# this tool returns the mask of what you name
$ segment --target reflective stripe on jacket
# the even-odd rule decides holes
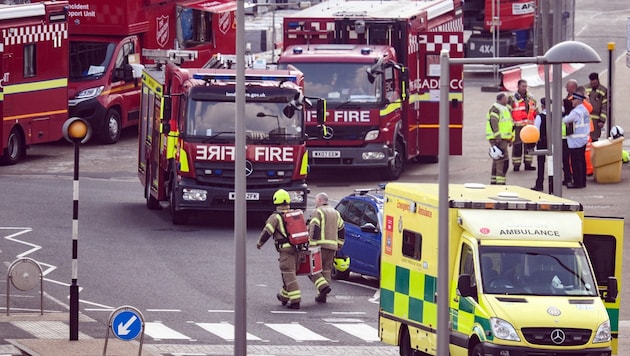
[[[486,139],[490,140],[495,139],[502,139],[511,140],[513,135],[513,124],[512,117],[508,108],[505,106],[495,102],[487,114],[486,133]]]

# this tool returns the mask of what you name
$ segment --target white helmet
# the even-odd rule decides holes
[[[612,127],[610,131],[610,136],[613,140],[614,139],[625,136],[624,135],[624,132],[622,128],[618,125],[616,125]]]
[[[489,151],[488,152],[490,157],[494,160],[496,160],[500,159],[504,157],[504,153],[503,152],[498,146],[494,145],[489,149]]]

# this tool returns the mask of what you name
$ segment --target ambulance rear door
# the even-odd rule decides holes
[[[617,290],[620,291],[622,282],[622,264],[623,244],[624,222],[623,218],[599,217],[585,216],[584,223],[584,243],[589,255],[594,271],[600,294],[608,312],[611,325],[613,354],[616,354],[618,340],[620,303],[621,295],[613,299],[608,297],[609,288],[611,287],[609,277],[615,277],[617,282]]]

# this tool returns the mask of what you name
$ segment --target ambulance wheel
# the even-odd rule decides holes
[[[411,347],[410,337],[409,334],[408,329],[405,327],[401,329],[400,341],[399,346],[399,352],[400,356],[412,356],[414,355],[414,351]]]
[[[386,170],[385,170],[383,178],[387,180],[397,180],[401,175],[404,170],[405,156],[404,147],[401,141],[397,140],[395,145],[394,154],[394,158],[390,162]]]
[[[105,117],[105,125],[104,129],[102,133],[102,139],[103,143],[108,144],[114,144],[118,142],[120,138],[121,134],[122,126],[120,113],[115,109],[109,109]]]
[[[477,343],[473,349],[471,356],[484,356],[483,348],[483,344],[481,343]]]
[[[23,135],[20,130],[16,126],[11,131],[8,137],[7,143],[7,147],[4,151],[2,157],[0,157],[0,162],[4,165],[13,165],[20,161],[24,157],[26,152],[26,148]]]

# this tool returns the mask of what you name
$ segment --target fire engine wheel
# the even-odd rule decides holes
[[[404,170],[405,156],[404,147],[400,140],[397,140],[395,146],[394,153],[394,157],[389,164],[384,174],[384,179],[389,180],[397,180],[401,175]]]
[[[103,143],[108,144],[113,144],[118,142],[120,138],[121,134],[122,126],[120,113],[115,109],[109,109],[105,117],[105,125],[104,129],[102,133],[102,139]]]
[[[148,168],[146,170],[145,185],[146,189],[145,193],[146,201],[146,205],[149,210],[160,210],[161,208],[159,202],[156,198],[151,195],[151,183],[150,174]],[[148,163],[145,167],[149,167]]]
[[[173,225],[182,225],[186,223],[187,221],[185,214],[184,216],[184,211],[178,210],[175,209],[176,204],[175,197],[175,193],[173,189],[171,189],[169,193],[170,203],[170,211]]]
[[[412,356],[414,355],[414,351],[411,347],[411,345],[409,333],[408,329],[406,327],[402,328],[400,332],[401,332],[399,346],[399,352],[400,356]]]
[[[4,165],[11,165],[15,164],[21,160],[25,156],[26,150],[25,142],[23,137],[19,129],[14,127],[11,131],[8,137],[7,143],[7,147],[4,151],[2,157],[0,157],[0,162]]]

